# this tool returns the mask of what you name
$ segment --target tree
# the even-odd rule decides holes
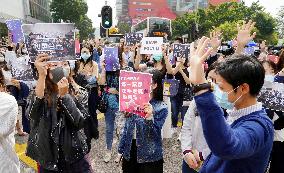
[[[7,36],[8,34],[8,29],[5,23],[0,23],[0,36],[3,37]]]
[[[122,34],[129,33],[131,29],[131,27],[128,23],[122,22],[118,22],[117,27],[119,29],[119,33]]]
[[[233,28],[226,28],[229,27],[234,27],[238,21],[245,20],[245,21],[252,20],[256,22],[256,27],[257,33],[256,40],[261,40],[265,39],[270,43],[275,43],[275,32],[276,22],[274,18],[269,14],[265,12],[263,7],[257,2],[248,7],[243,3],[230,2],[232,3],[225,3],[218,6],[210,6],[206,9],[199,9],[192,13],[181,16],[172,22],[173,24],[173,32],[174,36],[180,36],[184,34],[190,33],[190,29],[189,25],[193,22],[198,24],[199,36],[206,35],[208,36],[210,32],[216,27],[228,32],[225,38],[231,38],[235,32]]]
[[[75,23],[75,25],[80,31],[80,40],[82,40],[88,38],[89,34],[93,34],[94,30],[92,26],[92,21],[87,16],[88,8],[87,3],[83,0],[53,0],[50,6],[52,14],[52,19],[53,17],[54,22],[60,22]]]
[[[284,39],[284,6],[282,6],[279,11],[277,15],[277,19],[276,17],[277,23],[277,28],[279,33],[279,37],[282,39]]]

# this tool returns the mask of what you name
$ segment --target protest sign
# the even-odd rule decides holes
[[[274,110],[280,111],[284,112],[284,84],[274,82],[270,82],[266,81],[265,82],[258,97],[258,101],[261,102],[262,102],[263,106],[264,106],[269,109]]]
[[[29,63],[29,56],[24,56],[17,58],[13,60],[12,69],[11,71],[12,73],[13,78],[22,81],[33,81],[34,79],[33,75],[33,71]]]
[[[146,115],[144,112],[144,104],[149,103],[150,99],[151,86],[152,80],[152,75],[148,73],[144,73],[127,71],[122,70],[120,71],[119,86],[119,107],[120,111],[124,111],[132,113],[140,116],[145,117]]]
[[[104,49],[105,61],[106,67],[106,71],[116,71],[120,69],[120,65],[118,55],[118,47],[105,47]]]
[[[190,46],[189,44],[173,44],[173,56],[175,59],[179,57],[182,58],[189,58]]]
[[[13,43],[17,43],[24,42],[24,34],[22,28],[22,24],[21,20],[17,19],[15,20],[8,20],[5,22],[9,31],[10,35],[11,33],[11,38]]]
[[[39,23],[35,24],[30,24],[22,26],[25,36],[26,45],[32,62],[34,62],[38,54],[48,54],[50,57],[49,61],[57,61],[72,60],[76,60],[75,51],[75,43],[74,24],[56,23]]]
[[[161,54],[162,52],[162,47],[161,47],[163,43],[163,38],[161,37],[144,37],[142,40],[142,44],[140,52],[142,54]]]
[[[136,43],[140,43],[143,37],[143,33],[127,33],[126,32],[125,37],[126,46],[132,46],[138,44]]]

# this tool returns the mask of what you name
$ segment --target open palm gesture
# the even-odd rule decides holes
[[[191,69],[192,83],[196,85],[197,84],[201,84],[206,82],[204,71],[204,67],[203,64],[210,54],[213,49],[214,48],[210,48],[206,50],[207,47],[209,42],[210,42],[210,39],[206,37],[202,37],[199,41],[197,48],[194,47],[194,43],[191,43],[190,50],[190,63]]]

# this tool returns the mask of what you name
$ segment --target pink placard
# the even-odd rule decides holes
[[[119,107],[120,111],[123,111],[132,113],[140,116],[145,117],[146,115],[143,108],[144,104],[149,103],[150,99],[150,95],[152,79],[152,74],[147,73],[133,72],[121,70],[120,72],[119,85],[120,86],[119,91]]]

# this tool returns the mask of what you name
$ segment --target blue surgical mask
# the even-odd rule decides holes
[[[265,79],[263,80],[270,82],[274,82],[274,75],[265,75]]]
[[[215,84],[214,87],[214,92],[213,92],[215,96],[217,103],[218,101],[219,106],[223,107],[222,108],[230,110],[234,108],[235,104],[242,96],[242,95],[235,101],[234,102],[234,103],[229,102],[228,97],[228,95],[238,88],[238,87],[229,92],[225,92],[221,90],[217,84]]]
[[[84,53],[83,54],[82,52],[81,57],[85,62],[90,58],[90,54]]]
[[[151,56],[154,57],[152,58],[158,62],[161,61],[161,60],[163,56],[162,54],[155,54]]]

